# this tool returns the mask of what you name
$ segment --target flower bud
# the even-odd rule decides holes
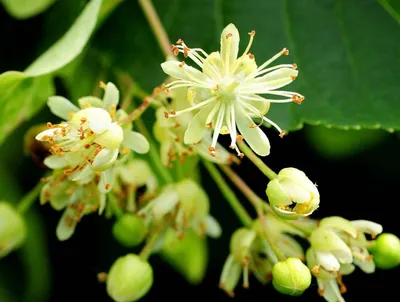
[[[240,263],[244,263],[248,262],[250,255],[251,247],[255,239],[257,234],[254,230],[244,228],[240,228],[234,232],[231,238],[230,245],[230,251],[234,258],[236,262]]]
[[[114,236],[120,244],[126,247],[134,247],[142,243],[146,236],[147,230],[144,219],[130,214],[125,214],[114,223],[112,231]]]
[[[25,222],[22,216],[7,202],[1,201],[0,204],[0,258],[6,256],[8,253],[17,248],[23,243],[26,237],[27,232]]]
[[[271,180],[268,184],[266,191],[270,204],[277,215],[286,219],[296,219],[307,216],[313,213],[319,206],[320,199],[318,189],[307,177],[302,171],[294,168],[286,168],[281,170],[275,179]]]
[[[141,259],[138,255],[132,254],[127,255],[119,258],[115,261],[110,270],[107,277],[107,292],[112,299],[117,302],[125,302],[136,301],[143,297],[150,289],[153,283],[153,272],[152,268],[148,262]]]
[[[190,229],[186,232],[184,237],[180,238],[179,233],[171,228],[167,232],[161,254],[161,255],[173,268],[185,277],[188,282],[195,285],[201,282],[206,272],[208,257],[207,239],[199,237],[193,230]]]
[[[379,235],[375,242],[375,245],[371,248],[371,252],[373,256],[373,259],[377,267],[383,269],[390,269],[395,267],[400,264],[400,241],[398,237],[393,234],[386,233]]]
[[[284,261],[282,261],[275,264],[272,270],[273,281],[273,285],[276,290],[281,293],[290,295],[295,296],[299,296],[310,286],[311,282],[311,275],[310,271],[307,267],[302,261],[297,258],[288,258]]]

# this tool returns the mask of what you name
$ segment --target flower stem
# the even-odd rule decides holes
[[[118,219],[122,217],[124,213],[120,206],[119,207],[117,199],[113,194],[109,193],[107,196],[109,200],[110,208],[111,206],[112,211],[116,217]]]
[[[214,180],[224,196],[237,216],[241,221],[244,226],[250,226],[252,222],[252,219],[240,202],[237,198],[235,194],[223,178],[218,170],[215,165],[203,159],[203,164],[208,171],[211,176]]]
[[[164,28],[154,7],[151,0],[139,0],[139,3],[148,22],[153,31],[154,34],[161,49],[166,57],[174,57],[171,49],[171,44],[169,40],[168,36]]]
[[[244,154],[248,157],[259,170],[271,180],[277,177],[277,174],[271,169],[253,152],[244,142],[241,142],[237,145],[239,145],[240,150],[242,150]]]
[[[35,187],[24,196],[20,202],[17,207],[17,211],[23,214],[30,208],[37,199],[44,184],[43,182],[39,182]]]
[[[147,241],[145,245],[141,251],[139,255],[143,260],[147,260],[151,254],[153,246],[154,246],[158,239],[160,234],[158,232],[154,232]]]
[[[139,118],[135,121],[137,126],[140,131],[147,139],[149,143],[150,147],[148,155],[149,155],[154,164],[154,166],[158,171],[159,175],[163,178],[166,183],[173,183],[174,181],[173,177],[171,175],[167,169],[162,163],[159,155],[157,151],[158,149],[155,143],[151,137],[148,131],[141,118]]]
[[[122,124],[130,122],[135,120],[139,118],[145,111],[149,106],[150,104],[150,102],[146,97],[139,106],[128,115],[125,119],[120,122]]]

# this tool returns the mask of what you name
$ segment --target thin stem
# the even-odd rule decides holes
[[[172,183],[174,182],[173,178],[167,169],[162,163],[159,155],[157,151],[158,148],[153,140],[150,135],[141,118],[139,118],[135,121],[138,128],[142,134],[146,137],[148,141],[150,146],[149,153],[148,153],[150,157],[154,163],[155,168],[157,169],[159,174],[163,178],[166,183]]]
[[[139,118],[145,111],[149,106],[150,104],[150,102],[146,97],[141,104],[134,110],[123,120],[120,123],[122,124],[133,121]]]
[[[112,194],[110,192],[107,196],[109,201],[110,206],[114,214],[118,219],[122,217],[124,213],[120,206],[118,205],[118,201],[116,197]]]
[[[43,182],[39,182],[36,186],[23,197],[17,207],[17,211],[23,214],[30,208],[37,199],[44,184]]]
[[[252,223],[252,219],[240,202],[237,198],[235,194],[226,182],[218,170],[215,165],[205,160],[202,161],[202,162],[217,185],[226,199],[237,216],[241,221],[244,226],[250,226]]]
[[[141,251],[139,255],[143,260],[147,260],[151,254],[152,250],[152,249],[157,241],[157,238],[158,240],[160,234],[157,232],[155,233],[153,233],[149,239],[147,241],[145,245]]]
[[[164,28],[154,7],[151,0],[139,0],[139,3],[147,20],[151,27],[159,45],[161,49],[166,57],[174,57],[173,53],[171,49],[171,44],[169,40],[168,36]]]
[[[253,152],[244,142],[239,142],[241,143],[238,143],[240,149],[253,163],[259,170],[271,180],[277,177],[277,174],[271,169]]]

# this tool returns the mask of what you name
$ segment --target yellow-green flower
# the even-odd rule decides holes
[[[276,90],[294,81],[298,74],[295,64],[284,64],[268,67],[273,62],[282,55],[288,55],[288,50],[284,49],[260,66],[256,64],[254,55],[249,52],[255,35],[254,31],[250,32],[250,41],[242,55],[238,56],[239,48],[239,32],[233,24],[229,24],[223,31],[221,35],[221,51],[208,54],[200,48],[190,48],[180,39],[172,48],[175,54],[183,53],[198,65],[201,70],[191,67],[184,62],[168,61],[161,64],[163,71],[177,80],[166,85],[166,91],[188,86],[188,99],[192,106],[181,111],[171,110],[166,116],[175,116],[195,110],[199,110],[190,123],[185,133],[184,142],[188,144],[194,144],[199,142],[208,128],[214,128],[213,135],[209,148],[211,155],[215,155],[217,142],[219,134],[229,134],[231,139],[230,148],[235,149],[239,156],[243,156],[237,146],[237,141],[244,139],[258,155],[265,156],[270,153],[270,144],[266,135],[252,119],[261,118],[261,123],[266,122],[272,125],[279,131],[281,136],[285,133],[276,124],[265,116],[271,103],[284,103],[293,102],[300,103],[305,98],[298,93]],[[261,97],[260,94],[274,95],[273,99]]]

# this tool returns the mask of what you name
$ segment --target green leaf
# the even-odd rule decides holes
[[[209,53],[219,49],[219,35],[224,26],[231,22],[237,26],[241,34],[241,52],[246,47],[249,31],[253,29],[257,32],[251,51],[260,65],[286,46],[290,51],[289,57],[284,56],[273,64],[298,63],[299,75],[296,81],[284,89],[291,91],[297,91],[307,96],[303,104],[272,104],[269,116],[286,130],[300,129],[304,123],[332,125],[346,129],[351,128],[381,128],[389,130],[400,129],[400,112],[397,74],[400,67],[399,53],[400,47],[399,6],[390,6],[397,1],[354,0],[350,1],[338,0],[270,1],[248,0],[216,1],[212,0],[194,1],[178,1],[153,0],[172,43],[181,38],[191,47],[201,47]],[[136,1],[127,1],[120,6],[95,38],[95,47],[107,55],[113,67],[127,71],[145,88],[149,90],[165,79],[159,65],[165,60]],[[381,4],[389,3],[391,13]],[[118,39],[114,38],[118,31]],[[188,58],[185,62],[191,64]]]
[[[45,103],[48,97],[54,93],[54,88],[51,73],[61,68],[66,65],[79,55],[88,41],[95,27],[102,2],[102,0],[92,0],[86,7],[66,34],[26,69],[25,72],[11,71],[0,74],[0,106],[2,109],[0,112],[0,119],[2,122],[0,126],[0,145],[8,134],[23,121],[34,115]]]
[[[27,19],[39,14],[43,12],[49,8],[56,0],[2,0],[3,5],[7,12],[12,16],[17,19]]]
[[[386,132],[367,129],[357,130],[351,130],[331,129],[321,126],[310,126],[305,128],[306,137],[311,145],[313,145],[313,149],[322,156],[329,159],[340,159],[353,156],[365,151],[373,147],[383,141],[389,134]]]

